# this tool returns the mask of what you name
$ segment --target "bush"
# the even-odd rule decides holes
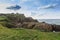
[[[5,25],[6,27],[11,28],[16,28],[16,26],[14,26],[14,24],[6,22]]]

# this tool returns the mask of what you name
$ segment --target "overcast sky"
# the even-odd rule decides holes
[[[18,4],[17,5],[21,6],[21,9],[17,11],[16,12],[25,14],[25,16],[29,17],[33,17],[35,19],[60,19],[60,0],[0,0],[0,13],[7,13],[14,12],[13,10],[9,10],[5,8],[11,6]]]

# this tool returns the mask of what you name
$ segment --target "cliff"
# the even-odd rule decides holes
[[[49,31],[60,31],[60,25],[54,25],[43,22],[39,22],[31,17],[25,17],[24,14],[15,13],[17,14],[12,13],[10,14],[0,14],[1,19],[2,18],[6,18],[4,20],[0,20],[0,22],[4,22],[2,23],[1,24],[9,28],[22,28],[33,29],[37,29],[42,31],[46,31],[44,32]]]

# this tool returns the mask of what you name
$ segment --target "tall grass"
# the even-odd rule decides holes
[[[60,40],[60,32],[41,32],[37,30],[27,29],[9,29],[5,27],[4,28],[1,24],[0,27],[0,40]]]

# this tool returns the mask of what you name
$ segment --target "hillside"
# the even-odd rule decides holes
[[[33,28],[33,29],[29,29],[29,26],[31,28],[31,25],[36,23],[37,24],[36,27],[37,29],[40,29],[41,27],[40,27],[40,24],[42,24],[42,23],[39,23],[35,20],[35,22],[31,22],[31,20],[27,21],[27,23],[26,22],[23,22],[24,24],[29,24],[28,27],[24,26],[25,28],[20,28],[19,26],[18,28],[8,28],[8,27],[6,27],[6,23],[7,21],[6,21],[6,15],[0,15],[0,40],[60,40],[60,32],[41,32],[41,30],[37,30]],[[44,28],[46,27],[47,28],[49,25],[43,23],[43,25],[45,25],[43,26]],[[10,23],[8,19],[8,23]],[[14,27],[10,25],[10,27]],[[46,25],[48,26],[46,27]],[[15,21],[14,21],[15,24]],[[37,25],[39,25],[37,26]],[[11,17],[11,16],[10,16]],[[13,16],[14,17],[14,16]],[[15,20],[15,19],[14,20]],[[17,19],[16,19],[17,20]],[[30,21],[30,22],[29,22]],[[33,25],[34,26],[34,25]],[[38,27],[39,26],[39,27]],[[44,26],[45,26],[45,27]],[[38,27],[38,28],[37,28]],[[40,27],[40,28],[39,27]],[[48,30],[48,29],[47,30]]]
[[[0,27],[0,40],[60,40],[60,32],[42,32],[38,30],[26,29],[9,29],[5,27],[4,28],[1,24]]]
[[[60,31],[60,25],[53,24],[49,24],[45,22],[40,22],[35,19],[34,19],[31,17],[25,17],[25,15],[23,14],[15,13],[17,14],[11,13],[7,14],[9,13],[5,14],[0,14],[0,24],[8,28],[19,28],[32,29],[36,29],[41,31],[50,32],[56,31]]]

